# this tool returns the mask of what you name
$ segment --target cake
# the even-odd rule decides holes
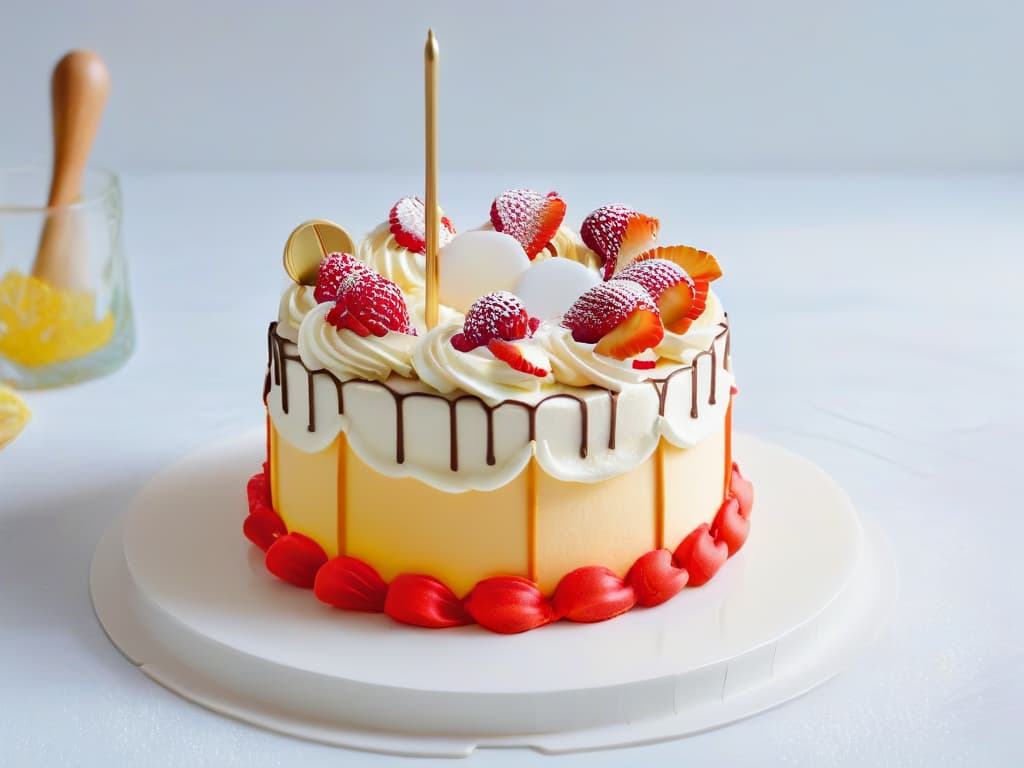
[[[412,196],[398,200],[385,221],[348,253],[323,253],[315,278],[288,286],[269,330],[265,389],[267,458],[262,471],[249,480],[245,535],[263,551],[268,572],[341,610],[385,613],[396,621],[431,629],[476,623],[494,632],[517,633],[556,621],[595,622],[659,604],[710,580],[747,537],[753,490],[732,459],[733,382],[728,319],[710,284],[722,275],[715,257],[694,247],[657,244],[659,220],[622,205],[606,205],[586,215],[578,232],[566,224],[567,205],[557,194],[518,189],[497,195],[485,225],[459,234],[446,217],[439,230],[440,285],[435,299],[426,293],[424,204]],[[427,328],[428,303],[438,301],[438,323]]]

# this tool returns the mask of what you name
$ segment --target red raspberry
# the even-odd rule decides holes
[[[396,284],[371,269],[352,271],[342,279],[335,306],[326,314],[327,321],[339,329],[349,329],[364,337],[371,335],[381,337],[390,332],[405,333],[415,335],[415,331],[412,327],[403,294]]]

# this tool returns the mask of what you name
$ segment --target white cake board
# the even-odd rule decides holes
[[[735,449],[745,475],[754,481],[756,498],[750,540],[707,586],[686,590],[658,609],[636,609],[612,621],[588,625],[561,622],[517,636],[498,636],[475,626],[438,630],[405,627],[384,616],[339,612],[318,602],[311,591],[296,589],[272,577],[263,567],[263,554],[242,537],[246,482],[263,461],[264,437],[261,431],[198,450],[151,481],[100,541],[91,569],[91,590],[97,616],[114,644],[152,679],[206,708],[279,732],[324,743],[396,754],[465,756],[478,747],[523,746],[553,753],[641,744],[682,736],[748,717],[804,693],[843,670],[886,623],[895,601],[896,571],[884,539],[872,526],[864,526],[841,489],[816,466],[779,448],[747,436],[737,436]]]

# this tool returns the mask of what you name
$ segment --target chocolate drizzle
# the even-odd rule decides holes
[[[615,450],[617,421],[618,392],[612,390],[608,390],[610,401],[610,422],[609,431],[608,450]]]
[[[463,400],[473,401],[483,409],[486,426],[486,463],[490,466],[496,465],[494,426],[494,412],[504,407],[516,407],[526,410],[528,417],[528,437],[531,442],[537,438],[537,413],[542,405],[555,399],[569,399],[578,403],[580,418],[580,457],[586,459],[589,453],[589,409],[585,399],[569,393],[561,392],[550,395],[533,404],[515,400],[505,400],[491,406],[475,395],[465,394],[452,398],[429,392],[400,392],[386,383],[356,379],[342,380],[326,369],[309,370],[297,354],[288,354],[287,345],[294,343],[279,335],[276,322],[270,324],[268,335],[268,368],[265,380],[264,403],[270,391],[272,381],[281,388],[281,407],[284,414],[289,414],[289,391],[285,361],[297,362],[307,374],[308,432],[316,432],[315,378],[326,375],[333,383],[336,391],[339,415],[345,413],[344,387],[356,383],[380,387],[391,395],[395,404],[395,460],[399,465],[405,462],[405,399],[414,397],[435,399],[446,403],[449,410],[449,465],[452,472],[459,470],[458,407]],[[702,358],[709,357],[711,362],[709,405],[716,405],[718,354],[715,344],[725,336],[725,364],[728,371],[730,336],[728,326],[723,323],[721,332],[717,335],[708,349],[698,353],[689,366],[677,369],[663,379],[649,379],[658,396],[658,414],[663,417],[671,383],[676,376],[689,371],[691,378],[691,418],[698,419],[698,365]],[[619,392],[606,390],[609,396],[609,425],[608,450],[615,450],[617,429]]]

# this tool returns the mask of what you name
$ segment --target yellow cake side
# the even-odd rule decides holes
[[[388,478],[375,471],[349,449],[348,508],[346,519],[346,553],[372,565],[386,581],[401,573],[416,573],[435,576],[461,597],[480,579],[498,575],[527,575],[528,535],[526,520],[527,492],[525,472],[501,488],[487,492],[473,491],[457,494],[445,493],[413,478]]]
[[[628,472],[597,483],[566,482],[550,476],[533,462],[509,483],[495,491],[448,494],[413,478],[388,478],[370,467],[348,445],[343,434],[324,450],[309,454],[290,444],[271,424],[271,481],[274,503],[290,531],[300,532],[318,541],[330,557],[345,553],[372,565],[386,581],[401,573],[420,573],[437,577],[461,597],[480,579],[500,575],[517,575],[535,579],[543,592],[550,593],[564,574],[583,565],[603,565],[623,577],[637,557],[660,544],[672,550],[695,526],[713,519],[721,503],[727,478],[730,419],[724,418],[722,428],[690,449],[679,449],[663,440],[658,453]],[[658,513],[658,483],[663,483],[664,509]],[[531,471],[535,485],[531,495]]]
[[[271,439],[271,480],[273,504],[290,531],[300,532],[318,542],[330,558],[340,554],[338,536],[338,498],[337,465],[340,436],[324,450],[314,453],[307,453],[293,446],[274,429]]]

